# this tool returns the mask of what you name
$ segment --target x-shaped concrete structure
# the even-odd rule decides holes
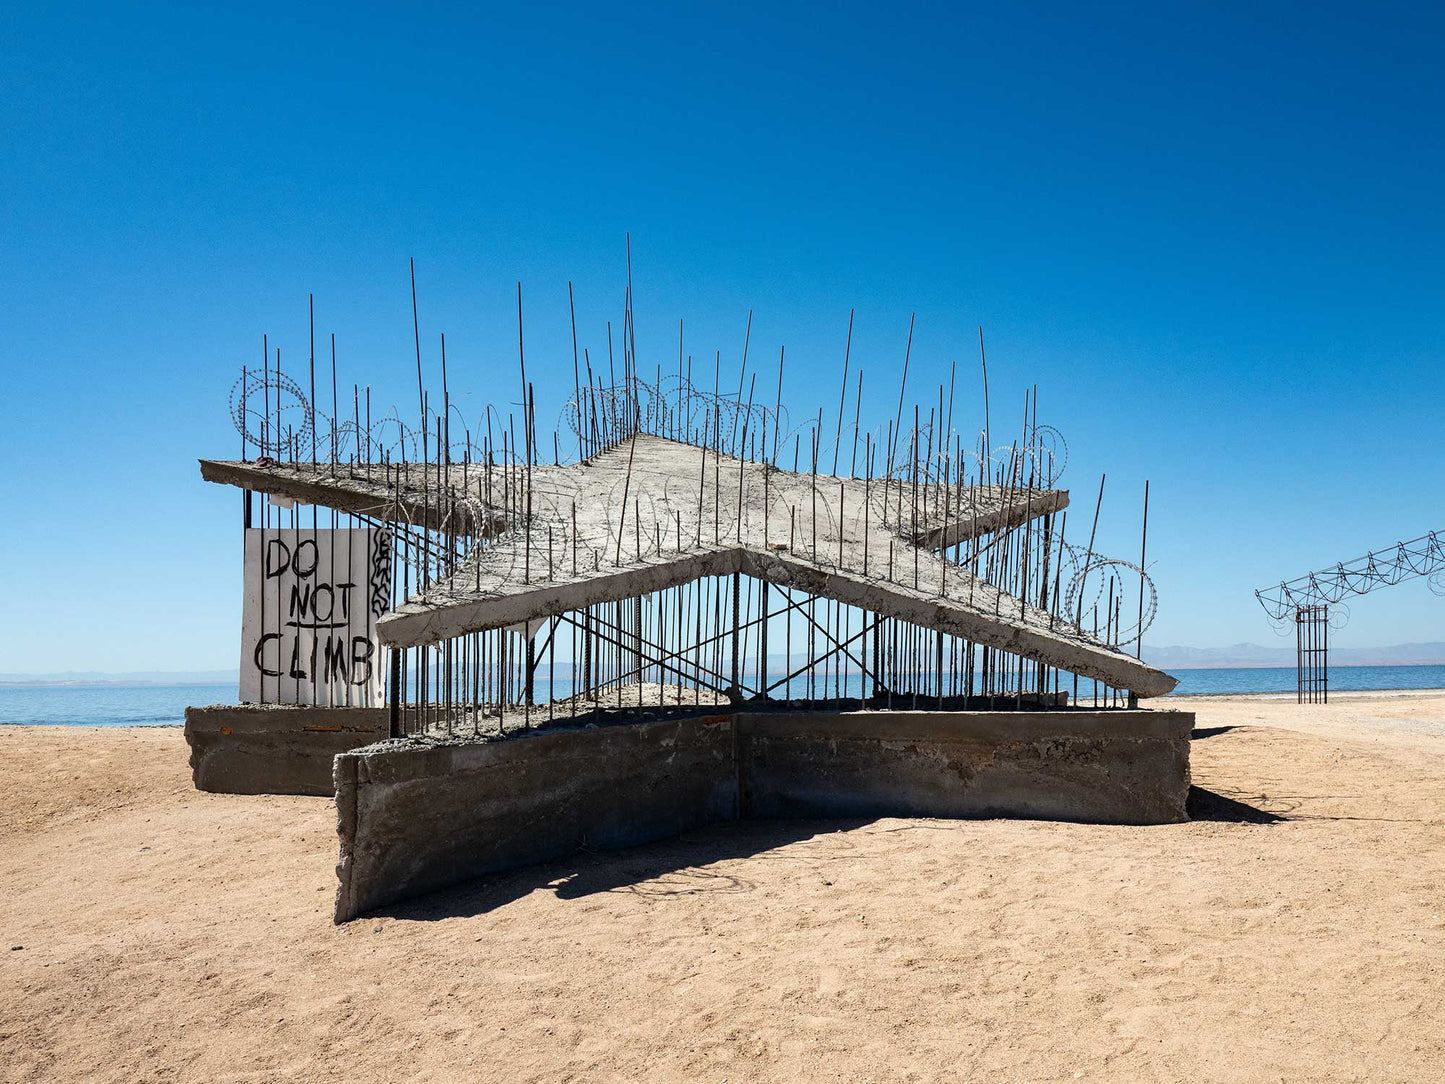
[[[852,479],[794,472],[642,433],[574,466],[420,465],[362,468],[202,461],[205,479],[382,519],[450,530],[473,540],[469,554],[452,571],[378,621],[382,641],[398,648],[430,644],[477,631],[517,625],[603,603],[626,600],[707,577],[740,573],[999,649],[1151,698],[1173,690],[1177,681],[974,575],[942,554],[953,545],[1031,521],[1068,505],[1066,491]]]

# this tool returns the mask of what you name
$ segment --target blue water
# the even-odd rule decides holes
[[[187,706],[237,702],[238,688],[234,682],[222,685],[107,686],[45,686],[0,688],[0,724],[49,724],[95,726],[179,725],[184,724],[184,711]]]
[[[122,686],[45,686],[0,688],[0,724],[47,724],[97,726],[182,725],[186,706],[236,702],[238,689],[234,683],[218,685]],[[1174,670],[1180,683],[1174,695],[1282,692],[1291,694],[1297,688],[1294,668]],[[1332,691],[1358,691],[1445,688],[1445,665],[1420,666],[1365,666],[1331,668],[1329,686]],[[862,690],[856,674],[844,679],[844,695],[855,696]],[[1081,702],[1088,703],[1093,689],[1091,681],[1080,681]],[[793,682],[792,695],[807,696],[804,680]],[[558,695],[566,695],[565,681],[558,679]],[[544,695],[544,682],[539,682],[539,695]]]
[[[1297,674],[1294,667],[1280,668],[1260,668],[1177,670],[1171,672],[1180,682],[1173,695],[1281,692],[1294,693],[1297,688]],[[1412,689],[1445,689],[1445,665],[1417,665],[1413,666],[1342,666],[1330,668],[1328,686],[1331,691],[1366,691]]]

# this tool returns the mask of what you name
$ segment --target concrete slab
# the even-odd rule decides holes
[[[829,715],[789,713],[737,716],[742,815],[760,819],[881,816],[1012,817],[1123,824],[1158,824],[1184,821],[1189,779],[1189,737],[1194,715],[1184,712],[1063,711],[978,713],[876,712]]]
[[[336,920],[340,922],[393,902],[490,873],[563,856],[582,846],[605,849],[665,838],[714,821],[751,818],[911,815],[947,817],[1012,816],[1128,824],[1170,823],[1185,820],[1192,713],[1139,711],[756,713],[742,712],[661,721],[536,730],[487,741],[396,740],[341,754],[334,761],[340,847]]]
[[[1003,525],[1015,525],[1068,504],[1066,492],[936,487],[927,523],[915,519],[900,485],[790,473],[655,437],[638,436],[576,467],[534,474],[534,520],[530,532],[515,530],[475,549],[461,568],[377,622],[382,642],[401,647],[422,645],[674,587],[707,576],[739,572],[970,639],[1149,697],[1173,691],[1176,680],[994,587],[932,550],[928,539],[973,537]]]
[[[199,460],[203,480],[368,517],[384,522],[401,522],[437,529],[449,529],[461,535],[494,535],[508,528],[502,510],[481,500],[461,501],[454,506],[439,498],[443,490],[452,493],[448,476],[425,464],[395,464],[355,467],[347,465]],[[468,474],[456,466],[456,494],[470,493],[479,472],[473,468]]]
[[[389,903],[485,874],[560,857],[579,848],[614,849],[668,837],[707,823],[737,816],[732,724],[725,715],[692,719],[611,726],[526,731],[488,742],[429,743],[415,739],[396,740],[338,756],[334,764],[340,847],[336,922]]]
[[[388,734],[387,708],[363,708],[261,705],[218,705],[187,708],[184,735],[191,749],[190,765],[197,790],[238,794],[289,794],[333,796],[333,759],[336,755],[383,740]]]
[[[461,466],[342,470],[304,465],[269,466],[202,461],[203,477],[377,516],[436,525],[438,489],[464,495],[463,534],[474,521],[484,537],[457,569],[382,618],[376,627],[384,644],[409,648],[675,587],[702,577],[740,572],[969,639],[1151,698],[1171,692],[1178,681],[974,576],[936,549],[1037,519],[1068,506],[1067,491],[989,486],[917,485],[792,472],[643,433],[577,465],[531,467],[530,527],[517,527],[520,468]]]

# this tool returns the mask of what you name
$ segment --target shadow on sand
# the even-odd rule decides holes
[[[1191,731],[1191,739],[1196,740],[1205,739],[1227,733],[1237,728],[1234,724],[1214,727],[1196,728]]]
[[[1232,823],[1263,824],[1281,823],[1286,818],[1259,808],[1197,786],[1191,786],[1186,801],[1186,811],[1191,820]]]
[[[735,858],[768,859],[768,852],[787,845],[847,832],[874,822],[872,818],[818,820],[732,821],[696,830],[676,838],[614,851],[583,851],[546,863],[482,877],[465,885],[440,890],[370,912],[368,917],[389,917],[413,922],[483,915],[540,890],[549,890],[562,900],[578,899],[599,893],[624,892],[658,897],[749,892],[754,886],[736,873],[713,868],[716,863]],[[1283,817],[1196,786],[1191,786],[1186,807],[1191,820],[1269,825],[1283,821]],[[851,845],[830,847],[816,861],[829,864],[850,859]],[[790,862],[806,858],[793,851]]]
[[[482,915],[539,890],[550,890],[560,899],[575,899],[599,893],[620,891],[655,896],[748,892],[755,886],[736,875],[711,868],[712,864],[735,858],[767,857],[766,852],[790,844],[854,829],[871,822],[871,818],[819,820],[727,822],[692,831],[674,839],[608,852],[583,851],[543,864],[483,877],[477,881],[375,910],[368,917],[383,916],[413,921],[428,921]],[[850,858],[848,854],[829,853],[819,859],[829,863]]]

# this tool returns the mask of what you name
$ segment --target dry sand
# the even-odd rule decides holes
[[[333,807],[327,799],[213,796],[191,790],[182,735],[175,729],[0,728],[0,927],[0,1079],[21,1081],[890,1080],[1442,1080],[1445,1061],[1445,695],[1343,696],[1324,709],[1259,698],[1191,698],[1202,733],[1193,745],[1198,821],[1143,829],[1041,822],[896,820],[728,825],[618,855],[590,855],[508,875],[339,928],[330,923],[336,846]]]

